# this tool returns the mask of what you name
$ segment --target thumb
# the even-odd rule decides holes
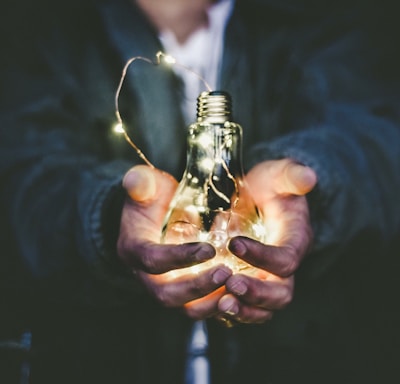
[[[317,176],[314,170],[311,168],[292,161],[289,161],[282,170],[281,179],[281,183],[278,183],[279,187],[277,192],[280,193],[285,194],[304,195],[309,192],[313,189],[317,182]]]
[[[156,197],[157,187],[156,177],[155,173],[156,171],[145,165],[139,165],[130,169],[125,175],[123,179],[122,184],[131,198],[136,201],[141,202],[152,200]]]

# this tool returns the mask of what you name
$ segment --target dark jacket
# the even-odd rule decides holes
[[[2,61],[0,129],[1,224],[4,249],[1,259],[5,301],[11,314],[23,312],[21,327],[33,332],[32,383],[181,383],[186,338],[191,322],[176,311],[163,309],[153,302],[116,259],[115,248],[123,192],[120,183],[125,171],[140,162],[131,147],[111,130],[115,122],[114,96],[125,61],[137,55],[153,58],[161,46],[152,27],[135,7],[125,0],[104,0],[28,9],[13,20],[14,34],[4,39],[7,56]],[[245,168],[265,159],[291,157],[315,169],[318,175],[318,187],[308,196],[315,235],[314,247],[297,274],[294,302],[263,326],[243,326],[227,330],[210,320],[210,346],[214,383],[356,383],[381,377],[388,368],[394,339],[388,337],[395,310],[385,294],[394,287],[388,282],[398,259],[388,251],[400,229],[400,139],[396,83],[376,69],[382,68],[357,12],[337,8],[282,7],[280,2],[239,1],[227,29],[223,64],[219,88],[231,93],[235,121],[243,125]],[[120,97],[120,108],[130,136],[156,166],[180,178],[185,160],[185,128],[179,108],[180,82],[168,68],[140,64],[132,65]]]

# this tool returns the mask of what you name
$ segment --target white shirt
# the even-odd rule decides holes
[[[185,88],[185,97],[182,105],[182,109],[185,119],[186,125],[195,121],[196,113],[196,101],[199,94],[207,88],[203,81],[191,71],[202,77],[214,91],[218,85],[218,77],[222,61],[224,33],[226,25],[233,8],[234,0],[219,0],[210,7],[207,12],[208,18],[208,25],[195,31],[183,44],[180,44],[173,33],[169,30],[165,30],[160,33],[159,37],[165,49],[165,53],[175,58],[178,65],[174,65],[173,69],[177,75],[182,78]],[[181,66],[190,68],[190,71]]]

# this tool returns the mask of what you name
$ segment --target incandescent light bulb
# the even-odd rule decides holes
[[[232,237],[240,235],[263,241],[265,236],[265,230],[258,210],[252,198],[244,179],[241,156],[242,146],[242,129],[240,125],[231,121],[231,100],[229,94],[219,91],[202,92],[198,98],[197,111],[197,121],[189,126],[187,140],[188,147],[186,168],[175,195],[171,202],[162,230],[162,243],[179,243],[201,241],[210,242],[216,248],[216,255],[212,260],[190,267],[170,272],[177,276],[188,272],[194,273],[220,263],[224,263],[235,272],[251,272],[252,267],[232,254],[227,247],[229,241]]]

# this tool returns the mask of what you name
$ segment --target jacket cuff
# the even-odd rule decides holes
[[[329,216],[332,210],[331,205],[340,188],[340,175],[337,174],[337,168],[333,166],[329,148],[316,141],[314,136],[303,133],[298,135],[287,135],[267,143],[262,143],[254,147],[247,158],[248,169],[263,161],[289,158],[311,168],[316,172],[318,179],[317,185],[306,197],[309,205],[310,219],[314,237],[312,248],[310,252],[312,257],[307,258],[303,264],[307,264],[307,277],[312,279],[317,278],[330,268],[340,253],[340,247],[337,243],[337,237],[333,238],[332,235],[335,231],[332,225],[338,224],[336,219],[332,221]],[[326,257],[321,258],[317,256],[322,252]],[[336,252],[330,252],[333,248]]]
[[[86,258],[92,272],[97,279],[104,282],[120,291],[135,293],[144,291],[134,279],[131,270],[122,264],[117,255],[117,250],[116,246],[119,233],[121,216],[124,200],[126,196],[122,183],[123,176],[132,164],[128,166],[119,164],[109,164],[96,173],[102,177],[95,182],[96,188],[91,198],[87,212],[85,236],[88,245],[87,248],[88,253],[84,257]],[[121,297],[125,296],[121,293]]]

